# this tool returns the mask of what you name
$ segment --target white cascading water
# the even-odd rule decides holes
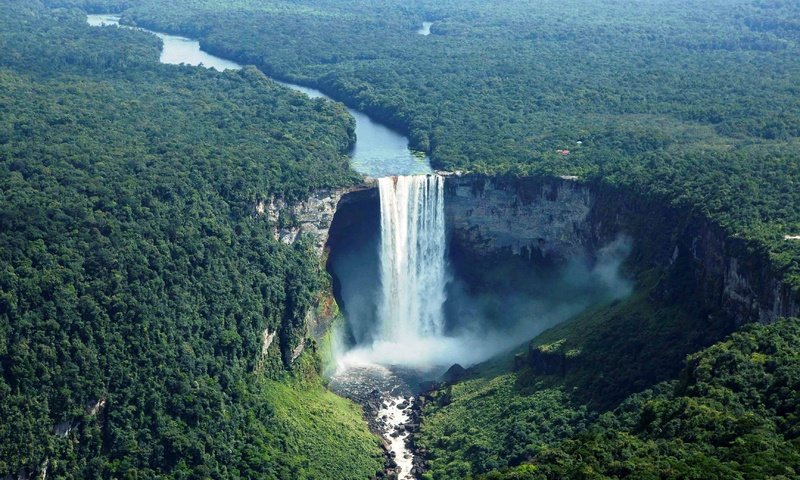
[[[437,175],[417,175],[378,178],[380,200],[381,228],[380,266],[382,293],[378,311],[382,326],[377,338],[384,341],[401,342],[413,345],[416,340],[440,336],[443,330],[444,318],[445,285],[447,280],[443,187],[443,178]]]

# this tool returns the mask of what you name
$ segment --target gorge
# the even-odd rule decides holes
[[[418,395],[420,381],[441,379],[440,374],[454,363],[469,367],[505,351],[516,352],[513,368],[530,370],[541,375],[565,376],[594,359],[605,360],[614,355],[581,358],[587,350],[563,347],[564,343],[526,343],[540,332],[595,306],[619,305],[644,284],[647,300],[691,304],[697,313],[688,323],[666,333],[654,329],[653,336],[682,342],[673,361],[678,365],[685,355],[716,342],[745,323],[769,323],[780,317],[800,314],[797,295],[774,270],[769,254],[720,226],[701,212],[629,186],[612,186],[596,178],[521,175],[433,174],[423,155],[410,153],[405,137],[389,131],[390,139],[365,134],[364,125],[379,127],[356,115],[356,139],[351,164],[366,177],[361,185],[316,190],[303,199],[253,195],[248,214],[284,244],[301,245],[309,236],[332,279],[332,288],[321,292],[322,303],[339,306],[346,316],[335,319],[335,309],[318,309],[291,319],[300,339],[275,329],[275,312],[262,308],[270,328],[258,322],[262,353],[255,370],[263,368],[262,360],[281,351],[288,366],[302,371],[303,348],[325,350],[332,329],[341,333],[340,351],[333,350],[332,363],[345,367],[330,378],[332,388],[374,409],[374,425],[381,431],[403,474],[410,473],[414,461],[404,445],[409,435],[409,401]],[[226,325],[224,338],[214,345],[238,358],[236,329]],[[671,376],[672,370],[645,379],[628,377],[631,394]],[[170,57],[169,63],[199,63],[211,68],[214,59]],[[95,396],[88,410],[93,418],[107,404],[105,397]],[[661,353],[650,345],[634,345],[648,355]],[[69,417],[58,435],[69,435],[72,423]],[[220,58],[219,69],[242,67]],[[292,87],[314,97],[323,94],[298,86]],[[158,189],[159,200],[169,199],[173,192]],[[374,155],[391,143],[391,152],[380,158]],[[215,252],[223,243],[209,244],[206,251]],[[447,404],[448,387],[445,380],[442,404]],[[147,332],[134,331],[129,337],[147,336]],[[182,367],[191,371],[195,365],[188,360]],[[196,318],[212,319],[205,311]],[[166,47],[171,38],[161,35]]]
[[[613,0],[511,0],[501,4],[481,0],[6,0],[0,6],[0,391],[0,479],[87,478],[397,480],[549,480],[579,478],[798,478],[800,472],[800,133],[798,2],[747,0],[640,2],[635,7]]]

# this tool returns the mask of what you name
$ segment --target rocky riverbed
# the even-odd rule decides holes
[[[343,365],[330,380],[331,390],[362,405],[371,430],[381,437],[386,459],[384,478],[403,480],[419,478],[424,468],[423,458],[415,450],[411,436],[419,428],[420,403],[416,394],[419,390],[421,376],[418,372],[406,369],[390,368],[375,364]]]

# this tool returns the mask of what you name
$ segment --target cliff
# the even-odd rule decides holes
[[[633,239],[634,247],[631,260],[643,268],[660,267],[664,269],[663,293],[694,292],[707,304],[728,314],[736,325],[753,321],[770,323],[781,317],[797,316],[800,312],[800,297],[773,271],[766,255],[752,249],[744,240],[727,235],[723,228],[693,212],[671,206],[659,199],[645,197],[640,194],[595,183],[586,183],[569,178],[537,177],[491,177],[470,174],[447,177],[445,184],[445,208],[449,231],[459,248],[477,257],[500,255],[522,255],[534,261],[559,261],[581,252],[591,255],[622,233]]]
[[[324,268],[327,257],[328,242],[334,218],[343,205],[368,201],[375,201],[377,192],[375,180],[367,179],[363,183],[356,186],[332,189],[324,189],[313,192],[309,197],[301,201],[290,203],[278,198],[273,198],[259,202],[253,206],[253,215],[258,218],[264,218],[268,221],[274,238],[286,244],[292,244],[303,236],[309,236],[313,243],[319,259],[320,268]],[[321,340],[338,314],[332,290],[329,288],[319,293],[314,308],[308,310],[304,319],[305,337]],[[259,363],[262,363],[275,336],[275,332],[263,331],[262,350]],[[302,341],[292,348],[291,359],[293,363],[303,351],[308,342]]]

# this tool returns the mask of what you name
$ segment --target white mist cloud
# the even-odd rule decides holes
[[[531,276],[530,282],[541,282],[534,290],[537,294],[524,293],[524,290],[473,296],[464,289],[450,289],[458,308],[458,320],[447,334],[433,337],[419,336],[408,330],[392,339],[380,339],[348,349],[340,348],[337,360],[339,367],[372,365],[402,366],[425,370],[441,370],[455,363],[467,366],[487,360],[493,356],[525,343],[543,331],[572,317],[591,306],[625,297],[631,293],[632,283],[620,274],[620,266],[630,253],[631,243],[629,238],[622,236],[600,249],[592,263],[585,256],[571,260],[559,270],[557,275],[544,278]],[[353,318],[360,328],[366,327]]]

